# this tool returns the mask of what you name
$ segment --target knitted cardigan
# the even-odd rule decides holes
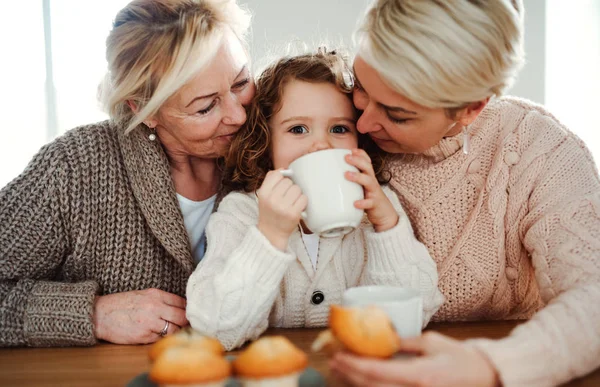
[[[398,213],[399,219],[397,226],[383,232],[376,233],[369,221],[364,221],[359,228],[344,236],[320,238],[317,266],[314,270],[299,230],[292,232],[286,252],[275,248],[256,226],[258,221],[258,203],[254,193],[231,193],[224,198],[217,212],[212,215],[206,228],[208,251],[189,280],[187,290],[187,317],[194,329],[219,339],[226,349],[231,350],[249,340],[258,338],[269,326],[282,327],[322,327],[327,325],[330,304],[341,304],[343,292],[348,288],[359,285],[394,285],[417,289],[423,298],[423,326],[427,323],[444,300],[437,286],[438,276],[436,266],[424,245],[416,239],[410,223],[395,194],[385,186],[384,191]],[[320,292],[323,302],[313,302],[314,292]]]
[[[497,368],[505,386],[543,386],[554,385],[590,371],[600,365],[600,181],[592,157],[582,142],[540,106],[515,98],[501,98],[490,102],[470,128],[471,153],[464,155],[461,151],[462,135],[444,139],[424,155],[394,160],[392,186],[397,192],[418,237],[428,248],[438,267],[440,288],[447,300],[432,320],[440,321],[533,318],[514,330],[508,338],[501,340],[475,340],[470,343],[484,351]]]
[[[93,330],[92,315],[95,296],[155,287],[184,297],[187,280],[194,267],[187,235],[171,178],[167,158],[158,141],[151,142],[141,127],[127,135],[107,121],[74,129],[42,148],[21,175],[0,190],[0,346],[52,346],[93,345],[96,341]]]

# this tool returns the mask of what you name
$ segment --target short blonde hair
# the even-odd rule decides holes
[[[226,30],[230,30],[243,42],[250,23],[250,14],[238,6],[235,0],[133,0],[118,13],[106,42],[106,56],[109,71],[102,86],[100,94],[105,109],[113,121],[128,132],[158,111],[161,105],[213,59],[221,44]],[[128,106],[127,101],[132,101],[136,105],[137,114]]]
[[[497,95],[501,95],[513,82],[523,63],[523,7],[520,0],[375,0],[368,10],[355,35],[359,55],[396,91],[418,104],[432,108],[456,108]]]

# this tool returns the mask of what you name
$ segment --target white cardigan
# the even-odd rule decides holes
[[[187,317],[193,328],[207,335],[218,338],[226,349],[230,350],[258,337],[269,327],[321,327],[327,325],[330,304],[339,304],[346,289],[354,286],[376,284],[401,286],[417,289],[423,294],[424,326],[443,302],[443,296],[438,288],[438,276],[436,266],[424,245],[415,238],[411,225],[395,194],[385,186],[384,191],[399,214],[399,222],[394,228],[377,234],[368,222],[363,222],[359,228],[343,237],[321,238],[316,272],[297,229],[291,236],[287,251],[277,250],[258,229],[258,203],[254,193],[231,193],[224,198],[217,211],[211,216],[206,231],[208,248],[204,257],[187,283]],[[316,291],[321,291],[325,299],[318,303],[313,296]]]

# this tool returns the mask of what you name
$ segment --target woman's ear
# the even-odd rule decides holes
[[[490,98],[486,98],[486,99],[468,104],[468,105],[459,111],[456,116],[456,120],[463,126],[467,126],[474,122],[477,117],[485,107],[488,103]]]
[[[152,129],[156,127],[157,123],[157,122],[154,118],[148,117],[147,119],[142,122],[148,127]],[[138,110],[137,106],[134,101],[130,100],[125,101],[127,104],[133,112],[133,113],[137,114]]]
[[[128,105],[133,112],[137,114],[138,112],[137,105],[131,100],[126,100],[127,105]]]

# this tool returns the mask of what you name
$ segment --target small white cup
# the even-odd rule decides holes
[[[422,329],[422,324],[423,302],[422,297],[419,292],[413,289],[389,286],[362,286],[347,289],[344,293],[342,299],[342,305],[350,307],[356,307],[374,305],[382,309],[387,314],[400,337],[411,337],[420,336]]]
[[[364,199],[363,187],[359,184],[347,180],[344,175],[346,171],[358,172],[357,168],[348,164],[345,160],[346,154],[351,154],[351,150],[345,149],[328,149],[307,154],[293,161],[286,170],[280,172],[285,176],[291,178],[294,183],[300,187],[302,191],[308,198],[308,204],[306,210],[302,215],[307,227],[313,232],[325,237],[333,237],[346,234],[359,226],[365,211],[354,208],[354,201]]]

